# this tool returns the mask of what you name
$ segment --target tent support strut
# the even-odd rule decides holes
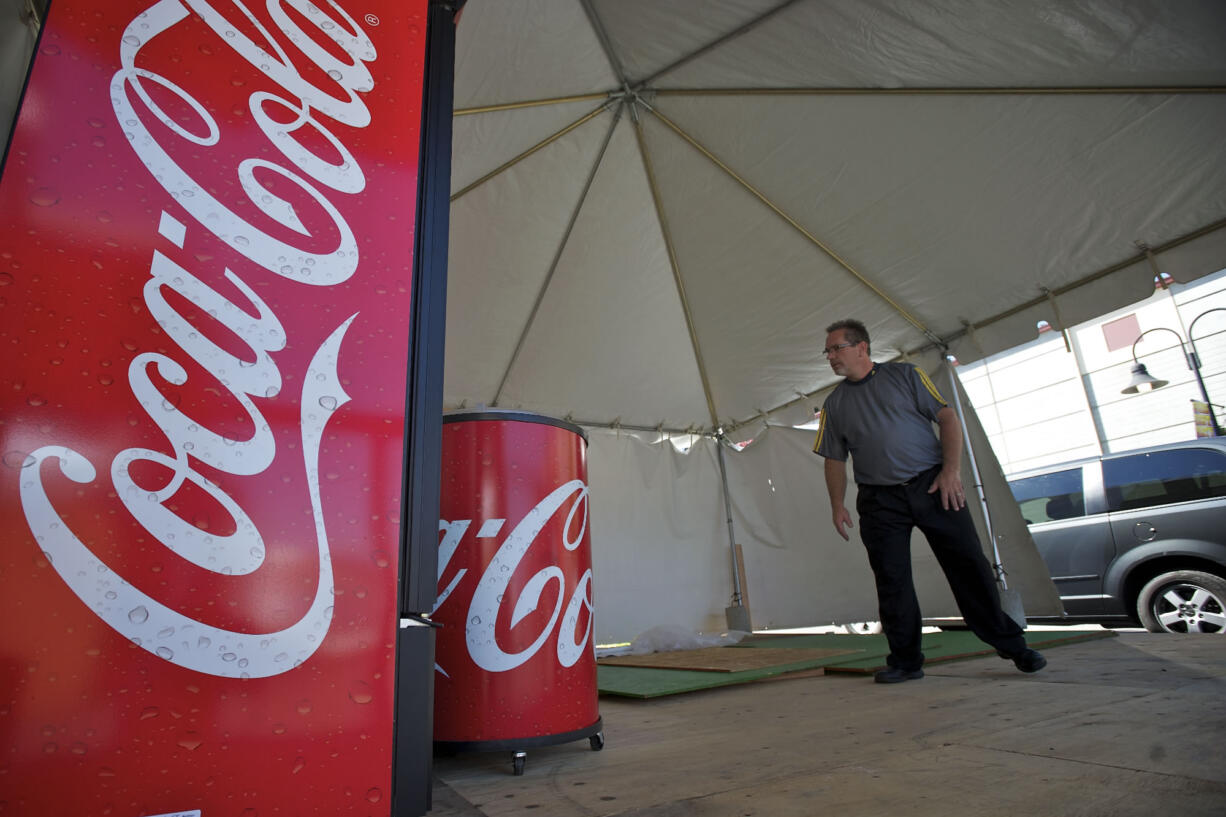
[[[722,486],[729,542],[731,566],[733,585],[732,607],[741,607],[743,595],[740,572],[736,556],[736,544],[733,523],[731,502],[723,447],[726,439],[721,431],[715,436],[715,441]]]
[[[516,364],[547,292],[552,282],[563,254],[598,171],[602,164],[609,145],[622,114],[622,107],[619,106],[593,163],[565,230],[558,243],[557,248],[545,278],[539,290],[535,301],[518,339],[490,405],[497,406],[510,375]]]
[[[543,148],[609,109],[610,105],[615,102],[620,103],[619,99],[605,102],[596,109],[539,142],[525,151],[453,194],[449,200],[453,202],[532,155]]]
[[[900,96],[983,96],[1016,95],[1020,96],[1069,95],[1157,95],[1226,94],[1226,86],[1131,86],[1007,87],[910,87],[894,88],[872,87],[716,88],[658,88],[653,91],[658,96]]]
[[[635,128],[635,132],[661,230],[682,309],[706,400],[713,431],[720,427],[707,370],[698,339],[692,313],[680,269],[651,160],[646,145],[641,122],[631,107]]]
[[[667,117],[640,99],[639,102],[662,122],[777,215],[862,284],[884,301],[896,312],[936,344],[941,344],[941,339],[906,309],[856,269],[829,246],[812,234],[770,199]]]

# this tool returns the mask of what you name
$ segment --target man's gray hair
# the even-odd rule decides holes
[[[840,330],[842,330],[847,341],[856,344],[862,342],[868,345],[871,352],[871,344],[867,328],[861,321],[853,319],[844,319],[835,322],[826,328],[827,334]]]

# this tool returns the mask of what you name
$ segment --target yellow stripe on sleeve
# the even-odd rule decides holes
[[[924,385],[934,398],[939,401],[942,405],[948,405],[947,401],[941,396],[937,388],[926,373],[918,367],[914,367]]]
[[[822,441],[823,435],[826,427],[827,412],[824,407],[820,411],[819,428],[816,437],[813,449],[813,453],[817,453]]]

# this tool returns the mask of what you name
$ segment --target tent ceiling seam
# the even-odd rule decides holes
[[[942,340],[895,300],[863,275],[831,248],[807,230],[781,208],[692,137],[660,112],[645,102],[639,101],[642,105],[684,140],[749,192],[867,288],[884,301],[902,317],[935,343],[940,344]]]
[[[621,88],[628,89],[629,85],[626,76],[624,67],[613,48],[605,27],[592,4],[592,0],[580,0],[582,6],[592,28],[608,60]]]
[[[481,185],[494,178],[602,113],[608,110],[611,104],[620,103],[620,100],[609,100],[594,110],[544,139],[485,175],[453,194],[449,199],[452,203]]]
[[[654,80],[746,33],[790,6],[794,5],[802,0],[785,0],[772,9],[767,11],[745,24],[721,36],[707,44],[688,54],[643,79],[633,86],[635,91],[641,91]]]
[[[706,367],[676,254],[649,153],[647,149],[640,119],[635,115],[633,120],[639,149],[653,201],[677,291],[708,408],[713,429],[720,426]]]
[[[567,225],[561,237],[545,278],[538,292],[537,296],[495,393],[491,405],[497,406],[510,375],[519,357],[559,265],[561,257],[569,241],[576,223],[588,196],[596,175],[602,164],[614,132],[621,118],[623,108],[619,106],[592,165],[585,183],[573,209]]]

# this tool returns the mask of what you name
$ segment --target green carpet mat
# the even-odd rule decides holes
[[[772,666],[768,668],[735,672],[720,672],[598,665],[598,693],[637,698],[651,698],[757,681],[794,671],[813,669],[823,666],[820,660]]]
[[[884,668],[888,647],[884,635],[854,635],[832,634],[778,636],[757,634],[730,648],[752,648],[756,647],[850,649],[863,650],[854,655],[841,655],[741,672],[714,672],[598,665],[598,692],[605,694],[645,699],[755,681],[794,671],[822,667],[828,673],[854,673],[867,674]],[[927,664],[994,654],[994,650],[966,630],[946,630],[924,635],[922,645]],[[1077,632],[1073,634],[1046,631],[1027,633],[1027,642],[1033,649],[1043,649],[1090,640],[1116,636],[1112,631]]]

